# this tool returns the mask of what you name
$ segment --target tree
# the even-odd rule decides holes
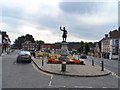
[[[78,53],[83,53],[88,54],[89,51],[90,53],[90,47],[92,46],[92,42],[85,42],[81,41],[78,49],[77,50]]]
[[[35,43],[35,41],[32,35],[26,34],[25,37],[26,42],[27,41],[32,41],[30,42]]]
[[[35,41],[32,35],[26,34],[24,37],[23,35],[19,37],[16,39],[15,40],[14,44],[16,48],[21,49],[22,47],[22,43],[24,43],[26,41],[32,41],[30,42],[35,43]]]
[[[81,41],[77,50],[78,53],[84,53],[84,43],[85,42]]]
[[[85,43],[85,54],[89,54],[87,53],[90,52],[90,47],[88,43]]]
[[[42,45],[44,44],[44,41],[41,40],[37,40],[36,43],[38,46],[39,47],[37,47],[39,51],[41,46]]]
[[[120,29],[120,25],[118,29],[119,31]]]
[[[15,47],[19,49],[23,48],[22,47],[22,43],[24,43],[25,39],[25,37],[23,36],[19,37],[18,36],[18,40],[17,38],[14,43],[15,43]]]

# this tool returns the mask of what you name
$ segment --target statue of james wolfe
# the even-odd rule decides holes
[[[60,27],[60,30],[63,31],[63,36],[62,34],[63,41],[66,41],[67,35],[68,33],[66,29],[65,28],[64,26],[63,29]]]

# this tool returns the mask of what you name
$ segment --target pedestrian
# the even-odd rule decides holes
[[[36,58],[36,55],[34,51],[33,53],[33,57]]]

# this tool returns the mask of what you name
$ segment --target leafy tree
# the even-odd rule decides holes
[[[35,41],[32,35],[26,34],[25,37],[26,42],[27,41],[32,41],[30,42],[35,43]]]
[[[20,50],[22,47],[22,43],[24,43],[25,39],[25,37],[23,36],[19,37],[18,36],[18,40],[17,38],[14,43],[15,43],[15,47],[19,48]]]
[[[84,53],[84,43],[85,42],[81,41],[77,50],[78,53]]]
[[[16,39],[15,40],[14,44],[16,48],[21,49],[22,47],[22,43],[24,43],[26,41],[32,41],[30,42],[35,43],[35,41],[32,35],[26,34],[25,36],[21,36]]]
[[[90,47],[88,43],[85,43],[85,54],[89,54],[87,53],[90,52]]]
[[[81,41],[78,49],[77,50],[78,53],[83,53],[88,54],[89,51],[90,53],[90,48],[92,47],[93,43],[91,42],[85,42]]]
[[[38,43],[38,48],[37,46],[38,50],[40,50],[41,45],[45,44],[43,43],[45,42],[41,40],[37,40],[36,43],[37,45]]]

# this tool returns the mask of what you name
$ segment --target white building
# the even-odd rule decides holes
[[[2,53],[2,32],[0,30],[0,57]]]
[[[101,40],[101,49],[102,57],[109,59],[120,59],[120,30],[113,30],[115,31],[110,31],[108,35],[107,33],[104,38]]]
[[[110,52],[109,56],[109,59],[118,59],[119,58],[119,54],[118,54],[120,43],[120,39],[110,39],[110,45],[109,46],[110,50],[109,54]]]

